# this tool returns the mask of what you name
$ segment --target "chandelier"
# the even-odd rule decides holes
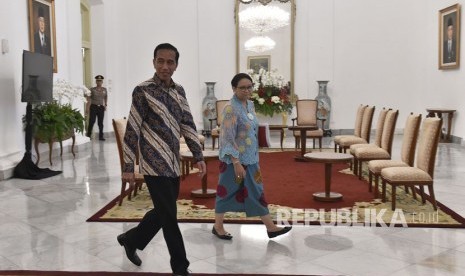
[[[278,28],[283,27],[288,25],[290,20],[289,12],[287,12],[280,8],[275,6],[266,6],[260,5],[258,6],[250,7],[244,10],[239,13],[239,21],[240,27],[245,28],[257,34],[262,34]]]
[[[266,5],[272,1],[273,0],[254,0],[256,1],[262,4],[262,5]],[[255,1],[253,0],[240,0],[241,3],[245,4],[249,4]],[[290,1],[291,0],[277,0],[282,3],[286,3]]]
[[[267,36],[260,35],[262,36],[256,36],[251,38],[245,42],[244,46],[246,50],[255,52],[259,53],[273,49],[276,44],[272,39]]]

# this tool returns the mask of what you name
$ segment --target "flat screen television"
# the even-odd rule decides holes
[[[21,101],[30,103],[49,102],[53,100],[53,57],[46,55],[23,50],[23,61],[22,90]]]

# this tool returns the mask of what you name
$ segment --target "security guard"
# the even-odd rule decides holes
[[[95,78],[97,86],[90,89],[91,93],[87,100],[86,114],[89,114],[89,123],[87,132],[86,136],[91,137],[92,132],[95,121],[97,117],[99,130],[99,140],[105,141],[103,134],[103,124],[104,114],[106,110],[107,106],[107,89],[102,86],[104,77],[101,75],[97,75]]]

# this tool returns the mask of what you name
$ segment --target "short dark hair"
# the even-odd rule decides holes
[[[155,49],[153,55],[155,60],[157,53],[158,50],[166,49],[167,50],[171,50],[175,52],[175,60],[177,65],[178,63],[179,57],[179,53],[177,49],[177,48],[172,45],[168,43],[161,43],[163,44],[159,44]]]
[[[448,28],[450,26],[453,26],[453,22],[452,18],[449,18],[447,24]]]
[[[235,75],[231,81],[231,84],[233,88],[236,88],[240,80],[244,79],[245,78],[249,80],[253,83],[253,81],[249,74],[243,73],[239,73]]]

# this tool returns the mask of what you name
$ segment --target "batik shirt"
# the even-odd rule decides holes
[[[220,160],[228,164],[232,163],[231,156],[239,159],[241,163],[245,165],[258,163],[258,140],[257,136],[258,130],[258,121],[255,113],[253,101],[247,101],[247,107],[244,107],[240,100],[234,95],[229,104],[225,106],[222,114],[223,118],[220,128],[220,147],[219,156]]]
[[[169,88],[164,87],[160,79],[156,76],[136,86],[132,95],[132,102],[125,134],[123,147],[124,153],[124,172],[134,172],[134,165],[136,158],[136,151],[140,151],[140,173],[144,175],[174,177],[178,177],[180,173],[180,147],[179,140],[182,135],[194,157],[197,161],[202,161],[203,157],[201,147],[196,129],[183,87],[171,81]]]

